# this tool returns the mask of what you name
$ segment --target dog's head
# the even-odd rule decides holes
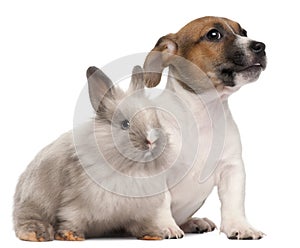
[[[172,65],[174,66],[174,58],[179,56],[191,62],[203,71],[212,82],[215,87],[222,86],[228,88],[240,85],[257,80],[260,74],[266,68],[266,56],[264,43],[252,40],[247,37],[247,32],[237,23],[226,18],[212,17],[203,17],[190,22],[176,33],[167,35],[160,38],[155,46],[146,58],[144,65],[145,70],[151,72],[157,73],[146,73],[146,86],[153,87],[160,83],[162,70],[166,67]]]

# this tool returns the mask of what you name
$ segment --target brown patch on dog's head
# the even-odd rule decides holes
[[[252,41],[247,38],[247,32],[237,23],[226,18],[212,17],[204,17],[195,20],[187,24],[175,34],[171,34],[161,37],[155,46],[148,55],[144,64],[144,68],[147,73],[145,75],[146,86],[153,87],[160,83],[161,75],[164,68],[171,65],[176,68],[176,63],[174,63],[176,56],[180,56],[196,65],[203,73],[209,77],[215,87],[221,84],[232,87],[236,84],[236,76],[240,74],[240,78],[244,78],[249,76],[249,81],[254,78],[266,66],[265,51],[264,43]]]

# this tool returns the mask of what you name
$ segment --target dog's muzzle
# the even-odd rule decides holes
[[[266,67],[266,59],[265,44],[261,42],[253,41],[249,39],[246,43],[244,39],[243,42],[236,41],[231,50],[227,52],[227,63],[225,63],[219,67],[219,78],[223,83],[226,86],[232,87],[236,86],[241,79],[243,83],[252,82],[257,80],[260,74]]]

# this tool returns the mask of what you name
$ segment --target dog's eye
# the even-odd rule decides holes
[[[209,31],[206,35],[207,39],[211,41],[217,41],[221,39],[223,37],[221,33],[216,29],[213,29]]]
[[[121,123],[121,127],[123,130],[127,130],[130,126],[130,122],[127,120],[123,120]]]

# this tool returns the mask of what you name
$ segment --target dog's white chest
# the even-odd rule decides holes
[[[197,176],[195,176],[199,173],[191,172],[177,185],[171,190],[172,202],[172,214],[177,224],[180,225],[184,223],[190,217],[201,207],[208,196],[211,192],[214,186],[214,182],[211,178],[204,183],[199,183]]]
[[[198,139],[198,152],[191,169],[177,185],[171,189],[172,203],[172,214],[178,225],[181,225],[199,209],[212,191],[214,186],[218,183],[216,173],[219,173],[217,167],[222,169],[222,167],[233,154],[239,154],[241,149],[238,131],[232,118],[229,110],[227,104],[218,102],[211,102],[210,105],[206,105],[198,99],[192,99],[198,97],[190,93],[183,94],[181,91],[181,97],[187,104],[191,111],[194,115],[198,131],[198,135],[193,135],[190,139]],[[175,145],[181,141],[173,140]],[[190,141],[188,140],[181,140],[182,143]],[[174,85],[175,91],[178,84]],[[180,135],[175,135],[173,137],[177,137]]]
[[[178,149],[178,153],[183,152],[184,153],[182,169],[176,172],[176,177],[184,177],[176,185],[172,187],[170,191],[172,200],[171,204],[172,214],[177,224],[181,225],[201,207],[208,196],[211,192],[215,184],[214,180],[214,176],[210,176],[207,180],[201,181],[201,174],[207,164],[206,162],[211,151],[212,141],[213,136],[211,118],[206,110],[205,106],[200,106],[201,102],[198,100],[195,105],[191,103],[189,111],[193,113],[192,118],[188,116],[189,114],[185,107],[189,108],[188,105],[182,108],[181,112],[177,109],[176,117],[179,125],[179,129],[173,128],[175,125],[170,126],[171,121],[167,117],[169,116],[165,115],[162,119],[166,121],[166,126],[170,134],[170,140]],[[177,103],[171,106],[182,106]],[[193,147],[197,145],[197,149]],[[187,129],[184,132],[183,129]]]

